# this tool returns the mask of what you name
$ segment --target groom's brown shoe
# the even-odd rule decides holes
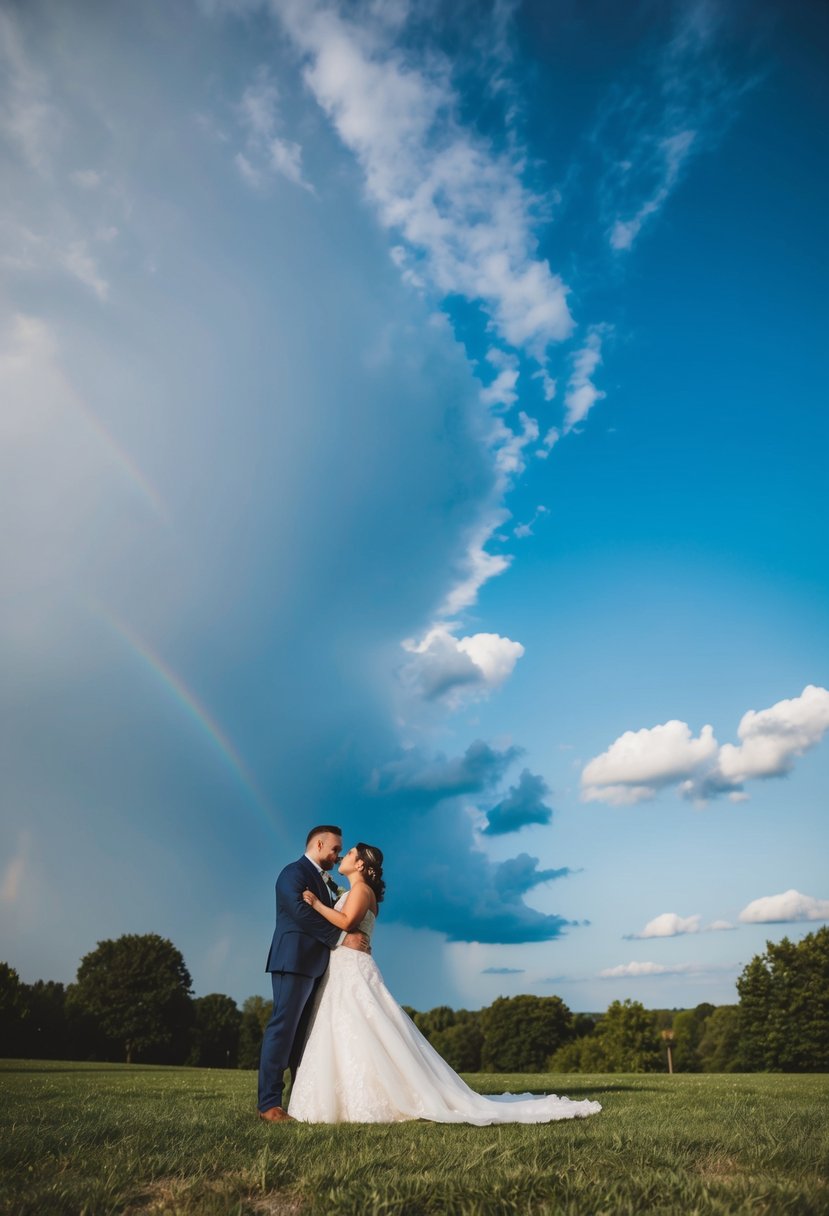
[[[277,1106],[269,1109],[263,1112],[258,1112],[260,1119],[269,1122],[292,1122],[296,1120],[291,1116],[281,1107]]]

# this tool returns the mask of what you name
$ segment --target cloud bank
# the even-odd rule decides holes
[[[763,711],[748,711],[741,720],[737,732],[741,743],[718,745],[710,725],[705,725],[696,739],[687,723],[675,720],[647,729],[625,732],[604,753],[587,763],[582,773],[582,798],[586,801],[600,801],[613,805],[631,804],[652,799],[664,788],[677,787],[683,797],[700,803],[724,794],[736,801],[745,799],[744,784],[752,780],[783,777],[792,771],[796,760],[819,743],[829,727],[829,690],[809,684],[798,697],[781,701]]]

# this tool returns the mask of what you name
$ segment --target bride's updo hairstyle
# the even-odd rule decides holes
[[[356,843],[357,857],[363,862],[362,876],[374,893],[378,904],[382,903],[386,885],[382,877],[383,861],[383,853],[379,848],[362,843]]]

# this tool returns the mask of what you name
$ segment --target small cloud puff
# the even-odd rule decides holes
[[[551,821],[553,813],[552,808],[544,801],[550,791],[542,776],[532,774],[528,769],[524,769],[520,776],[518,785],[510,788],[508,795],[487,812],[487,824],[483,831],[484,835],[501,835],[516,831],[525,826],[532,824],[547,824]]]
[[[722,931],[734,929],[736,927],[724,920],[715,920],[702,928],[701,917],[698,913],[685,918],[670,912],[659,915],[649,921],[640,933],[625,934],[623,940],[641,940],[657,938],[670,938],[683,935],[704,932]]]
[[[634,940],[651,938],[672,937],[700,932],[701,915],[697,914],[687,917],[681,917],[674,913],[664,913],[649,921],[640,933],[625,935],[625,940]]]
[[[829,920],[829,899],[820,899],[801,894],[794,888],[780,894],[758,898],[750,902],[739,914],[739,921],[745,924],[788,923]]]
[[[647,729],[625,732],[606,751],[586,764],[582,774],[583,801],[600,801],[613,805],[631,804],[653,798],[660,789],[676,785],[684,798],[701,803],[725,793],[734,802],[745,801],[744,781],[784,776],[792,770],[796,759],[819,742],[829,727],[829,690],[809,684],[800,696],[779,702],[764,711],[747,711],[738,727],[739,744],[718,745],[710,725],[706,725],[695,739],[687,723],[675,720]]]
[[[525,969],[511,968],[509,967],[489,967],[481,971],[481,975],[495,975],[499,976],[525,974]]]
[[[604,969],[598,973],[599,978],[611,979],[622,978],[634,978],[655,977],[667,975],[696,975],[708,972],[733,970],[733,964],[709,966],[694,962],[675,964],[661,964],[649,961],[631,961],[631,962]]]
[[[402,670],[402,677],[408,686],[427,700],[443,700],[454,707],[465,701],[481,699],[506,680],[524,653],[524,646],[496,633],[480,633],[459,638],[445,624],[436,624],[419,643],[411,639],[403,643],[403,647],[412,657]]]

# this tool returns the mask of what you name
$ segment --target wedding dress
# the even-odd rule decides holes
[[[419,1119],[438,1122],[486,1125],[504,1123],[538,1123],[588,1116],[602,1110],[599,1102],[575,1101],[554,1095],[507,1094],[486,1097],[476,1093],[447,1065],[390,994],[372,955],[344,947],[332,950],[330,963],[319,988],[302,1059],[290,1096],[289,1113],[300,1121],[319,1123],[386,1123]],[[375,915],[369,910],[358,929],[370,937],[375,923]],[[335,907],[342,908],[344,894]]]

